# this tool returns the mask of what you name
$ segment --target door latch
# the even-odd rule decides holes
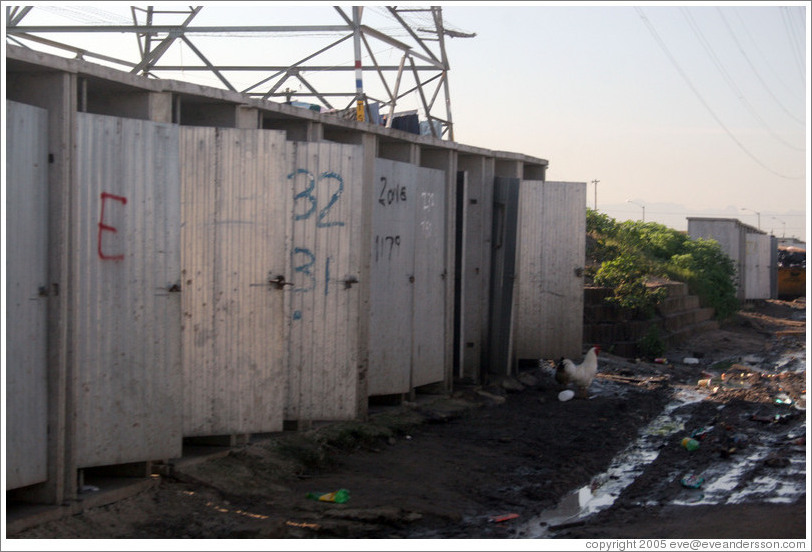
[[[350,276],[343,280],[343,281],[345,289],[349,289],[351,288],[353,284],[359,283],[359,280],[354,276]]]
[[[268,284],[275,288],[280,290],[285,288],[283,286],[290,286],[294,285],[293,282],[286,282],[283,275],[279,275],[275,278],[269,279]]]

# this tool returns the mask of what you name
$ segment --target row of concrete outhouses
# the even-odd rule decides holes
[[[477,383],[514,372],[518,359],[580,355],[582,335],[585,183],[546,182],[547,161],[518,153],[494,151],[412,134],[182,82],[145,79],[89,63],[7,46],[5,121],[6,213],[6,489],[22,500],[57,503],[75,498],[82,473],[102,467],[134,468],[181,456],[184,439],[241,436],[302,428],[312,421],[364,419],[371,397],[407,397],[426,389],[450,391],[458,381]]]

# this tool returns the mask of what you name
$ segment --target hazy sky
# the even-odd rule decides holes
[[[644,205],[646,218],[680,229],[686,228],[685,216],[732,216],[756,227],[760,215],[761,228],[803,237],[809,185],[808,125],[809,77],[805,70],[809,60],[808,9],[799,5],[741,6],[703,3],[697,6],[548,6],[496,8],[446,6],[443,17],[460,28],[477,32],[475,39],[451,40],[452,94],[458,141],[539,156],[549,160],[548,180],[588,181],[588,205],[593,208],[597,178],[597,208],[621,220],[641,217]]]
[[[477,35],[473,38],[446,38],[455,140],[469,145],[530,155],[549,160],[548,180],[587,182],[587,204],[620,220],[644,217],[684,231],[687,216],[729,216],[765,230],[806,239],[810,183],[809,158],[809,2],[685,3],[504,3],[442,2],[445,26]],[[207,3],[192,25],[343,24],[329,3],[227,3]],[[341,35],[285,37],[283,47],[278,39],[201,37],[194,40],[215,63],[278,63],[294,61]],[[90,21],[128,24],[129,4],[93,3],[86,17],[77,15],[78,4],[43,4],[24,23],[86,24]],[[118,36],[116,44],[96,34],[90,49],[122,58],[136,46],[134,38]],[[399,32],[395,22],[382,18],[382,3],[365,3],[364,22],[385,32]],[[401,53],[389,47],[376,50],[379,63],[398,64]],[[165,59],[200,64],[189,48],[180,48]],[[185,74],[179,77],[220,87],[213,75]],[[350,41],[337,59],[345,63],[354,59]],[[364,73],[365,87],[375,87],[374,74]],[[355,84],[352,71],[339,76]]]

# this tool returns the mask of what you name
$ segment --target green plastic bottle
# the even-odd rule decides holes
[[[681,445],[689,451],[694,451],[698,449],[700,445],[699,441],[690,437],[686,437],[681,440]]]
[[[350,497],[348,490],[343,488],[329,493],[317,493],[311,492],[307,493],[306,497],[311,499],[325,502],[342,503],[348,502]]]

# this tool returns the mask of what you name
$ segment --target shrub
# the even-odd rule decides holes
[[[739,308],[734,281],[735,265],[714,240],[690,239],[686,234],[657,223],[633,221],[618,223],[612,218],[587,208],[587,232],[592,243],[590,258],[598,267],[594,272],[595,284],[612,288],[615,294],[607,300],[624,308],[630,309],[640,316],[651,316],[657,303],[667,292],[661,288],[653,289],[645,285],[649,276],[664,277],[686,283],[691,291],[698,296],[703,305],[714,308],[716,319],[724,320]]]
[[[595,275],[595,281],[598,285],[613,288],[614,295],[606,300],[630,311],[634,317],[643,318],[650,318],[654,313],[656,305],[662,299],[664,290],[657,288],[651,288],[646,285],[647,269],[647,264],[641,257],[630,254],[622,254],[612,260],[604,261]]]
[[[654,358],[662,356],[666,350],[666,345],[660,334],[660,328],[652,323],[649,327],[645,335],[640,340],[638,344],[640,352],[644,356],[650,358]]]
[[[664,268],[668,273],[680,278],[688,284],[693,293],[699,296],[702,303],[715,309],[717,318],[723,320],[727,318],[739,308],[734,282],[735,266],[733,262],[721,249],[716,241],[701,239],[686,242],[684,253],[673,256]]]

